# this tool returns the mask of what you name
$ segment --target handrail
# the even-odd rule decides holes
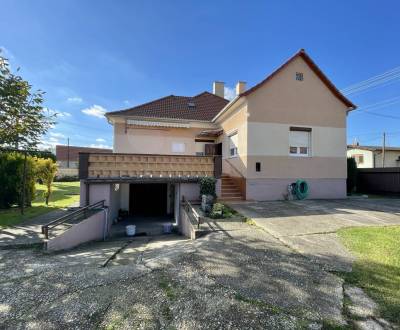
[[[86,212],[93,209],[100,208],[104,208],[104,206],[105,200],[101,200],[90,205],[83,207],[82,207],[77,210],[65,215],[50,222],[45,225],[42,226],[42,234],[46,236],[45,237],[47,240],[49,236],[49,229],[52,229],[61,224],[64,223],[69,220],[73,220],[76,217],[83,215],[86,217]]]
[[[191,220],[195,223],[197,224],[197,228],[199,229],[201,223],[201,219],[200,216],[189,201],[183,196],[182,195],[182,200],[184,208],[190,219]]]

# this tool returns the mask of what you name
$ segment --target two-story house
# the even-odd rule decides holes
[[[220,199],[261,201],[283,199],[289,184],[299,179],[305,179],[309,185],[309,198],[346,198],[346,117],[348,112],[355,109],[355,105],[344,96],[337,89],[304,51],[300,50],[280,67],[258,84],[247,90],[245,82],[239,82],[236,87],[236,97],[230,101],[224,99],[224,82],[214,82],[212,93],[206,91],[194,96],[168,96],[129,109],[107,113],[106,117],[114,129],[114,141],[113,154],[80,154],[81,205],[104,199],[114,217],[120,208],[126,210],[131,214],[172,214],[179,221],[179,203],[183,196],[189,199],[199,199],[199,177],[214,176],[218,179],[217,194]]]

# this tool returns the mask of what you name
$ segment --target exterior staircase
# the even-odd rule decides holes
[[[244,200],[244,197],[241,192],[239,188],[231,177],[225,174],[222,174],[221,179],[221,198],[219,199],[226,201],[237,201]]]

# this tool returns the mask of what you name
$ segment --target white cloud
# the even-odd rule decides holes
[[[129,100],[125,100],[123,101],[124,105],[128,106],[132,104],[131,103]]]
[[[0,46],[0,55],[4,56],[6,59],[10,60],[14,60],[15,58],[15,57],[11,51],[5,47],[4,46]]]
[[[79,104],[83,102],[83,99],[81,97],[75,96],[73,97],[69,97],[67,98],[67,102],[72,103]]]
[[[112,149],[112,147],[104,144],[90,144],[90,147],[95,148],[111,149]]]
[[[82,114],[83,113],[87,115],[92,116],[99,118],[103,118],[105,113],[106,113],[106,109],[99,105],[94,105],[90,107],[82,110]]]
[[[71,113],[67,112],[59,112],[55,110],[48,108],[43,108],[46,113],[47,111],[47,115],[51,116],[56,115],[56,118],[64,117],[68,117],[72,116]]]
[[[224,95],[225,99],[231,100],[235,98],[236,96],[235,88],[225,87],[224,88]]]
[[[51,132],[49,133],[51,137],[56,138],[65,138],[65,135],[61,133],[55,132]]]
[[[106,140],[102,138],[98,138],[97,137],[96,142],[106,142]]]

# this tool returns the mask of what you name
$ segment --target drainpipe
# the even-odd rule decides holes
[[[103,209],[105,217],[105,219],[103,231],[103,241],[107,240],[106,239],[106,237],[108,229],[108,208],[106,207],[104,208]]]

